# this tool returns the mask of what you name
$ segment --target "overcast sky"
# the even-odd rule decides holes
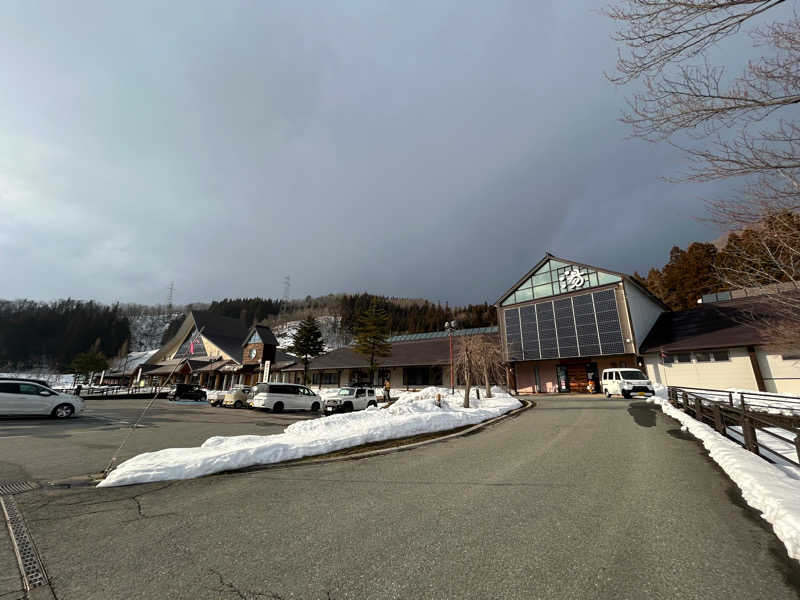
[[[596,13],[597,1],[365,2],[25,2],[0,3],[0,297],[48,299],[71,297],[151,303],[165,302],[169,283],[175,281],[177,303],[243,296],[281,297],[284,276],[291,275],[292,297],[362,291],[461,304],[495,300],[547,252],[629,273],[665,263],[671,245],[718,237],[718,231],[695,220],[710,189],[666,183],[658,178],[680,173],[683,159],[667,146],[627,140],[628,129],[617,120],[629,90],[616,88],[603,77],[617,58],[609,21]]]

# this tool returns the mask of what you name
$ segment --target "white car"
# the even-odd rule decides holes
[[[84,409],[84,404],[82,399],[76,395],[61,393],[55,391],[38,382],[30,380],[5,378],[0,380],[0,415],[50,415],[57,418],[68,418],[82,413]]]
[[[376,392],[374,388],[357,387],[348,386],[339,389],[337,395],[327,397],[324,406],[325,413],[340,412],[350,412],[354,410],[363,410],[370,406],[377,406]]]
[[[261,383],[257,385],[251,401],[251,407],[259,409],[266,409],[278,412],[285,410],[309,410],[315,412],[319,411],[322,405],[321,398],[306,386],[288,383],[271,383]]]
[[[606,397],[610,397],[615,394],[621,394],[624,398],[639,397],[648,397],[654,395],[654,389],[651,382],[643,372],[637,369],[629,368],[613,368],[611,369],[605,369],[602,374],[601,384]]]

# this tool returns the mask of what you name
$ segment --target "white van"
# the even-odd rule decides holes
[[[651,382],[643,372],[637,369],[631,368],[614,368],[603,370],[601,381],[602,388],[607,398],[615,394],[621,395],[625,398],[638,397],[648,397],[654,395],[654,390]]]
[[[270,383],[258,383],[253,390],[251,406],[258,409],[266,409],[278,412],[285,410],[309,410],[315,412],[319,411],[322,405],[321,398],[307,387],[301,385],[288,383]]]

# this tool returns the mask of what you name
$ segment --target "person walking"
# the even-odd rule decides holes
[[[390,402],[391,398],[390,397],[390,392],[391,386],[390,382],[388,378],[386,378],[384,384],[384,401],[386,402]]]

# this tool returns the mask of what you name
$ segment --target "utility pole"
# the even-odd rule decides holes
[[[283,294],[280,307],[279,314],[286,312],[290,298],[290,292],[291,284],[289,275],[284,276],[284,287]]]

